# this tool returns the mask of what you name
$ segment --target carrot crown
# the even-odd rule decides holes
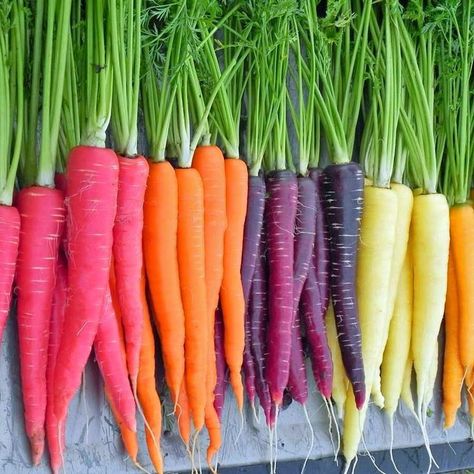
[[[82,56],[80,67],[85,76],[82,81],[83,87],[81,100],[83,107],[80,114],[83,118],[81,144],[89,146],[105,147],[106,133],[110,121],[112,100],[113,78],[113,70],[111,66],[111,40],[105,27],[110,25],[110,13],[107,8],[105,0],[87,0],[85,18],[85,52]]]
[[[132,156],[137,154],[137,147],[138,133],[137,126],[139,95],[141,44],[141,0],[109,0],[111,54],[113,69],[114,89],[112,105],[112,130],[116,149],[120,154]]]
[[[472,96],[472,75],[474,64],[474,35],[472,23],[474,18],[474,2],[470,0],[462,2],[443,2],[431,11],[431,21],[426,27],[432,29],[437,39],[436,67],[439,80],[437,86],[436,114],[438,119],[437,138],[439,160],[445,156],[445,169],[444,178],[441,186],[451,205],[465,203],[469,195],[474,163],[474,144],[473,140],[474,114],[474,96]]]
[[[22,163],[23,179],[26,185],[37,184],[43,186],[54,187],[55,164],[58,148],[58,142],[68,43],[68,32],[72,0],[37,0],[33,11],[34,23],[34,30],[31,36],[31,43],[32,56],[27,63],[31,65],[27,72],[27,84],[24,90],[29,92],[28,99],[28,114],[24,124],[26,135],[24,155],[24,163]],[[38,151],[37,149],[37,133],[40,127],[40,142]]]
[[[25,11],[22,0],[16,0],[12,2],[0,1],[0,104],[3,121],[0,130],[0,205],[12,205],[14,185],[22,148],[24,117],[24,65],[26,32],[25,23]]]
[[[373,58],[369,67],[369,110],[364,129],[361,145],[361,160],[364,164],[365,174],[373,180],[373,184],[378,187],[389,188],[396,154],[397,132],[402,90],[401,53],[397,28],[392,16],[393,2],[386,1],[380,11],[376,10],[376,6],[372,9],[370,30],[371,38],[369,53]],[[378,18],[382,18],[380,25]]]

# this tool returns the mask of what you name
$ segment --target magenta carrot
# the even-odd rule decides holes
[[[66,201],[67,205],[68,251],[69,260],[68,273],[68,296],[63,333],[57,359],[55,375],[55,413],[60,424],[64,421],[69,402],[80,385],[81,377],[92,347],[103,310],[104,298],[108,288],[113,236],[113,227],[115,218],[118,182],[118,162],[114,152],[103,148],[80,146],[73,149],[70,154],[67,171],[67,188]]]
[[[225,397],[225,393],[227,386],[227,367],[225,359],[224,346],[224,328],[221,309],[218,305],[215,317],[215,326],[214,335],[216,359],[216,365],[217,381],[214,393],[214,407],[220,421],[222,417],[222,412],[224,405]]]
[[[47,377],[47,400],[46,423],[46,433],[50,458],[50,465],[53,473],[58,473],[62,463],[62,452],[65,446],[64,425],[61,428],[61,435],[59,435],[59,429],[56,417],[54,413],[54,376],[57,354],[60,343],[66,305],[67,283],[67,263],[64,254],[60,251],[58,255],[58,259],[56,269],[56,284],[53,297],[52,312],[50,321],[48,354]]]
[[[146,159],[141,156],[131,158],[118,156],[119,174],[117,204],[117,210],[113,232],[113,251],[117,293],[124,333],[128,370],[132,382],[132,386],[136,388],[138,373],[144,310],[142,304],[143,300],[140,296],[141,292],[141,279],[143,263],[142,241],[143,221],[143,205],[149,167]]]
[[[17,312],[21,375],[26,432],[31,444],[33,463],[38,465],[44,449],[46,401],[47,386],[46,381],[49,329],[55,280],[56,262],[65,219],[64,197],[61,191],[45,187],[33,186],[20,191],[17,201],[21,219],[20,240],[18,255],[17,274],[18,301]]]

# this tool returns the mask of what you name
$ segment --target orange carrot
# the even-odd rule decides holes
[[[148,307],[146,299],[145,284],[145,276],[143,273],[141,285],[141,303],[144,310],[143,319],[143,328],[139,364],[139,369],[137,383],[137,388],[138,398],[148,425],[146,428],[146,441],[150,458],[157,473],[163,474],[163,460],[159,448],[159,442],[161,434],[161,405],[159,397],[156,390],[155,375],[155,344]]]
[[[180,435],[186,447],[189,447],[190,437],[190,416],[188,400],[186,390],[185,382],[183,380],[183,384],[179,392],[179,395],[176,413],[177,413],[178,424]]]
[[[143,234],[144,254],[146,271],[152,302],[154,316],[160,339],[165,369],[165,378],[175,405],[179,397],[179,390],[183,381],[185,366],[184,352],[185,330],[184,312],[181,299],[177,250],[178,206],[178,189],[175,171],[168,161],[150,163],[150,168],[144,205],[144,225]]]
[[[240,271],[242,256],[243,236],[247,204],[248,176],[247,166],[242,160],[229,158],[225,160],[227,226],[224,243],[224,275],[220,294],[224,325],[224,339],[225,357],[230,373],[230,382],[236,398],[240,412],[243,406],[243,387],[241,377],[241,371],[245,341],[244,319],[245,315],[245,304]]]
[[[204,201],[202,180],[197,170],[190,168],[178,168],[176,172],[178,187],[178,235],[177,239],[178,259],[181,295],[185,317],[185,375],[188,400],[195,429],[200,432],[204,424],[204,417],[206,401],[206,383],[208,360],[208,316],[206,298],[204,237]]]
[[[216,361],[214,346],[214,332],[215,312],[218,304],[219,292],[222,283],[223,273],[224,235],[226,227],[226,202],[224,158],[220,149],[216,146],[198,146],[193,157],[193,168],[197,169],[203,182],[204,200],[204,233],[205,255],[205,272],[208,319],[208,344],[207,348],[208,356],[208,371],[206,381],[207,398],[205,412],[205,423],[209,433],[210,441],[208,452],[208,464],[220,447],[221,442],[220,423],[214,408],[214,391],[217,381]]]
[[[464,372],[460,361],[459,350],[458,332],[459,318],[457,286],[452,251],[448,263],[448,281],[445,312],[445,346],[443,376],[443,408],[445,420],[444,425],[445,429],[452,427],[456,419],[456,413],[461,404],[461,392]]]
[[[474,250],[474,209],[470,206],[466,204],[453,206],[450,211],[450,227],[451,247],[456,278],[457,292],[457,297],[459,312],[459,350],[461,363],[465,371],[470,371],[474,366]]]

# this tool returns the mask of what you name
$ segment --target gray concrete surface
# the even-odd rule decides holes
[[[67,450],[65,458],[65,473],[114,474],[136,471],[124,453],[117,428],[106,404],[99,373],[92,359],[86,371],[85,384],[71,406],[67,429]],[[49,472],[46,456],[40,467],[33,470],[30,466],[29,449],[24,433],[19,375],[17,340],[14,315],[8,322],[3,341],[0,369],[0,473],[44,473]],[[268,462],[270,453],[268,432],[263,422],[256,423],[251,413],[245,413],[243,425],[236,409],[233,397],[228,393],[224,414],[224,443],[219,460],[222,466],[234,466]],[[293,404],[281,414],[278,425],[278,457],[280,461],[304,458],[308,452],[310,441],[309,429],[301,408]],[[323,404],[313,385],[307,408],[315,434],[315,441],[310,458],[330,457],[334,453],[329,434],[328,418]],[[462,414],[454,428],[448,433],[443,432],[438,397],[433,403],[433,415],[428,420],[428,431],[431,443],[435,444],[465,440],[470,436],[469,418]],[[172,415],[165,415],[167,427],[171,427],[170,433],[162,437],[162,448],[167,472],[177,473],[187,470],[190,466],[186,453],[175,430]],[[364,433],[367,446],[371,451],[387,449],[390,441],[388,426],[384,417],[376,407],[371,407]],[[394,447],[417,447],[422,444],[421,433],[413,418],[405,408],[401,406],[395,420]],[[141,461],[145,468],[152,470],[148,461],[141,426],[140,431]],[[204,460],[207,438],[203,434],[199,450]]]

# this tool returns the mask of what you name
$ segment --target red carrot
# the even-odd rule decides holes
[[[20,216],[17,209],[11,206],[0,205],[0,234],[2,237],[2,241],[0,245],[0,340],[1,340],[9,312],[11,299],[13,281],[15,273],[18,251],[20,232]]]
[[[132,386],[136,389],[138,373],[144,310],[141,296],[141,279],[143,263],[142,241],[143,219],[143,205],[149,167],[145,158],[141,156],[130,158],[118,156],[119,174],[117,204],[117,210],[113,232],[113,251],[117,293],[124,333],[128,370],[132,382]]]
[[[103,148],[80,146],[72,150],[68,161],[66,202],[67,206],[68,246],[69,263],[68,270],[68,297],[63,334],[58,354],[55,375],[55,413],[60,424],[64,421],[68,405],[78,387],[97,332],[108,284],[112,249],[113,227],[115,217],[118,181],[118,167],[117,158],[114,152]]]
[[[45,187],[33,186],[20,191],[17,202],[21,220],[20,241],[18,255],[17,277],[18,297],[18,309],[17,313],[22,387],[23,396],[26,432],[31,444],[33,462],[36,466],[41,460],[44,447],[47,384],[46,377],[49,331],[49,326],[55,282],[56,262],[65,219],[64,197],[61,191]]]
[[[58,473],[62,463],[62,453],[65,444],[64,429],[64,424],[61,428],[61,437],[59,436],[57,419],[54,413],[54,376],[57,354],[59,348],[66,304],[67,282],[67,263],[64,254],[60,251],[58,257],[56,272],[56,285],[53,297],[52,313],[50,321],[47,374],[47,400],[46,423],[46,432],[48,445],[50,456],[50,463],[53,473]]]

